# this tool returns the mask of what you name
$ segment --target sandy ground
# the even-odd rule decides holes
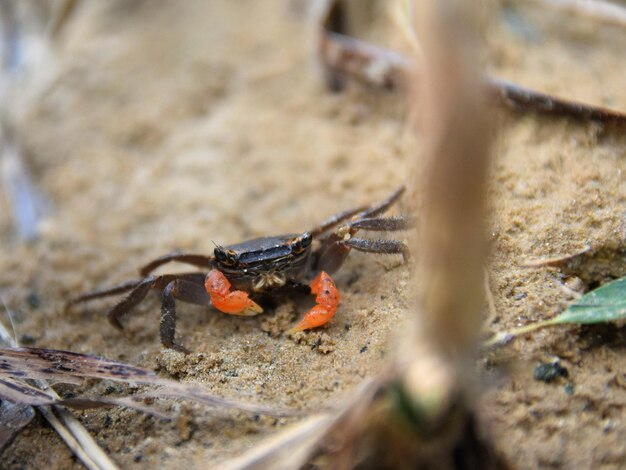
[[[313,57],[306,1],[240,0],[169,2],[161,1],[82,2],[58,46],[58,75],[39,102],[19,114],[20,140],[38,184],[50,198],[53,208],[38,241],[24,246],[14,235],[5,200],[0,199],[0,294],[17,313],[16,326],[21,344],[91,353],[138,364],[183,381],[199,383],[212,393],[279,406],[314,409],[342,396],[379,370],[392,349],[393,332],[409,312],[409,271],[397,258],[354,253],[336,276],[343,303],[329,326],[291,339],[281,335],[307,307],[291,301],[257,318],[232,317],[199,307],[181,304],[178,336],[194,353],[187,356],[162,349],[158,337],[159,296],[154,295],[125,320],[125,334],[109,326],[104,312],[113,299],[63,313],[63,301],[77,293],[136,277],[137,266],[174,249],[211,253],[214,243],[229,244],[256,236],[303,231],[337,211],[379,200],[404,181],[419,145],[406,124],[406,110],[400,96],[351,86],[343,95],[326,91]],[[493,258],[489,284],[496,304],[485,325],[492,332],[556,315],[569,300],[554,269],[524,269],[520,264],[531,259],[575,252],[589,244],[625,248],[626,138],[593,125],[503,111],[491,179]],[[626,386],[625,329],[613,325],[600,328],[564,328],[536,333],[480,360],[486,391],[481,401],[485,423],[500,450],[516,467],[618,468],[626,466]],[[626,111],[625,72],[626,31],[544,9],[518,11],[506,6],[497,14],[488,35],[488,62],[492,71],[527,86]],[[181,418],[167,423],[123,408],[80,412],[81,420],[122,468],[152,468],[158,465],[198,468],[241,453],[289,421],[186,404],[172,404]],[[1,468],[81,468],[66,447],[42,419],[37,419],[1,454]],[[533,380],[534,364],[559,358],[570,375],[550,384]]]

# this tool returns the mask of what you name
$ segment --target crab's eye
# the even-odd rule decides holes
[[[298,254],[304,251],[311,243],[311,235],[306,231],[304,234],[294,239],[292,243],[292,251],[294,254]]]
[[[305,248],[311,245],[312,240],[312,236],[309,232],[305,232],[301,237],[301,243],[304,248]]]
[[[214,255],[217,261],[222,262],[228,261],[227,260],[227,256],[225,252],[220,248],[215,248],[214,251]]]
[[[221,248],[215,248],[214,255],[217,261],[222,264],[228,266],[236,264],[237,260],[236,253],[232,250],[228,250],[226,251]]]

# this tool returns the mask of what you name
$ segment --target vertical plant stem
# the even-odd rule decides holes
[[[483,223],[485,215],[485,184],[487,173],[491,129],[477,59],[477,5],[468,1],[425,0],[416,3],[414,18],[420,42],[423,46],[423,66],[413,91],[418,117],[416,124],[424,143],[422,177],[417,186],[423,191],[420,228],[418,234],[418,263],[417,272],[418,312],[416,337],[411,338],[411,344],[429,343],[440,360],[440,383],[431,383],[432,390],[426,389],[423,377],[430,366],[416,359],[410,366],[405,383],[410,396],[418,401],[429,400],[438,393],[446,394],[446,387],[464,387],[466,372],[473,369],[467,366],[475,356],[484,300],[483,277],[486,249]]]

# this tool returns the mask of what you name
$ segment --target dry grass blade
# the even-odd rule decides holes
[[[277,470],[287,470],[302,467],[310,456],[311,450],[314,449],[335,420],[330,414],[320,414],[308,418],[278,433],[239,457],[223,463],[222,468],[226,470],[247,470],[271,468]]]
[[[161,419],[171,419],[171,415],[160,412],[154,408],[142,405],[130,397],[112,398],[107,398],[97,397],[93,398],[85,397],[81,398],[63,399],[59,398],[51,389],[43,391],[39,388],[19,380],[4,379],[0,378],[0,397],[15,404],[37,406],[61,405],[81,409],[96,408],[106,406],[121,406],[138,410]]]
[[[333,450],[343,447],[345,443],[351,441],[354,437],[351,433],[360,428],[355,423],[367,416],[369,406],[376,394],[381,391],[386,384],[384,378],[388,378],[385,374],[375,379],[367,381],[359,387],[327,414],[320,414],[312,416],[277,433],[238,457],[222,463],[220,467],[230,470],[262,470],[268,468],[279,470],[288,470],[301,468],[317,453],[325,453],[322,447],[330,442]],[[341,461],[347,455],[344,451],[334,464],[334,468],[343,468]]]
[[[626,113],[598,106],[590,105],[555,96],[524,87],[512,82],[495,77],[488,77],[485,81],[492,96],[503,104],[515,110],[526,111],[563,116],[567,116],[574,119],[585,120],[620,126],[626,125]]]
[[[24,407],[22,403],[27,403],[29,399],[38,401],[49,400],[49,403],[40,403],[37,408],[55,430],[70,449],[89,470],[114,470],[118,468],[108,456],[98,445],[85,428],[70,412],[60,406],[46,406],[55,402],[59,403],[63,402],[53,389],[52,390],[44,380],[35,380],[40,389],[33,387],[21,380],[15,380],[9,374],[5,381],[0,378],[0,386],[7,395],[12,393],[16,406],[23,407],[22,415],[27,418],[31,413],[34,417],[34,410],[31,406]],[[0,321],[0,344],[18,345],[16,339],[12,337]],[[23,417],[20,423],[21,427],[17,428],[7,437],[5,444],[9,443],[12,439],[30,420],[26,421]],[[4,398],[1,403],[7,403],[10,398],[6,397],[0,391],[0,397]],[[11,313],[2,300],[2,302],[12,323]],[[57,412],[61,419],[55,415],[53,409]],[[3,426],[8,424],[0,420]],[[4,416],[0,415],[1,420]]]
[[[26,425],[32,421],[35,416],[35,411],[32,406],[9,402],[8,400],[0,400],[0,453],[8,445],[12,442],[15,437]],[[0,321],[0,346],[6,346],[15,345],[15,327],[12,336]],[[13,325],[10,313],[3,300],[0,297],[0,301],[4,306]]]
[[[61,399],[42,379],[73,383],[83,378],[105,379],[128,383],[137,383],[160,386],[160,392],[137,397],[177,398],[197,401],[218,408],[232,408],[255,413],[285,416],[299,413],[286,410],[279,410],[259,405],[230,400],[210,395],[198,387],[184,385],[170,380],[159,378],[154,372],[126,364],[83,354],[64,351],[32,348],[0,348],[0,397],[14,403],[38,406],[44,415],[76,455],[91,469],[112,469],[117,468],[98,446],[81,424],[69,412],[58,405],[72,406],[81,408],[116,405],[130,407],[163,418],[170,417],[152,409],[138,404],[129,397],[117,398],[87,398]],[[23,381],[37,379],[38,388]],[[46,405],[54,405],[57,415]]]
[[[31,422],[35,415],[35,411],[31,406],[13,403],[7,400],[0,400],[0,452],[6,447],[23,428]],[[0,321],[0,346],[9,346],[15,344],[15,339],[4,326]],[[4,305],[4,301],[0,298],[0,302]],[[5,309],[9,312],[5,305]]]
[[[40,379],[73,383],[82,378],[90,378],[105,379],[128,383],[138,383],[162,387],[157,392],[144,394],[136,397],[176,398],[196,401],[218,408],[231,408],[255,413],[279,416],[297,415],[301,413],[267,407],[260,405],[230,400],[208,394],[198,387],[184,385],[170,380],[159,378],[154,372],[126,364],[83,354],[55,350],[31,348],[0,348],[0,397],[15,403],[39,406],[43,413],[71,448],[89,468],[116,468],[96,444],[79,422],[69,413],[58,405],[72,406],[82,408],[114,405],[131,407],[162,418],[168,418],[168,416],[137,403],[129,397],[117,398],[84,398],[62,399]],[[37,378],[40,388],[27,384],[23,380]],[[55,405],[56,415],[49,409],[42,407],[46,405]]]
[[[546,266],[558,266],[579,256],[589,252],[591,249],[591,247],[585,247],[585,248],[575,253],[553,257],[548,258],[534,259],[526,262],[522,264],[522,267],[534,268]]]
[[[56,404],[77,409],[85,409],[118,406],[133,409],[162,420],[170,420],[174,418],[172,414],[160,411],[153,407],[141,404],[135,399],[142,399],[141,395],[136,397],[125,397],[107,398],[99,397],[93,398],[89,397],[85,398],[78,397],[78,398],[63,399],[59,400]]]
[[[227,399],[208,394],[200,388],[179,383],[164,379],[159,379],[152,385],[159,385],[162,387],[156,391],[138,395],[138,397],[163,398],[190,400],[198,402],[213,407],[221,409],[228,408],[252,413],[268,415],[280,417],[301,416],[307,413],[299,410],[285,409],[278,408],[252,403]]]
[[[0,348],[0,377],[24,379],[44,379],[75,384],[77,379],[92,378],[128,383],[151,385],[161,387],[158,392],[145,394],[143,396],[175,398],[195,401],[219,408],[230,408],[255,413],[279,416],[287,416],[303,414],[297,411],[274,408],[256,404],[227,399],[208,394],[199,387],[187,385],[158,377],[154,372],[127,364],[84,354],[65,351],[35,348]],[[101,400],[97,399],[90,399],[94,405],[98,403],[111,404],[111,400]],[[67,404],[73,403],[67,400]]]
[[[0,296],[0,302],[4,307],[7,313],[12,325],[13,331],[13,335],[9,332],[2,322],[0,322],[0,348],[5,346],[10,347],[15,347],[17,344],[15,338],[15,331],[11,317],[11,313],[3,300]]]
[[[122,363],[88,355],[66,351],[35,348],[0,348],[0,375],[9,375],[13,377],[25,377],[33,379],[48,379],[68,383],[81,383],[80,378],[87,377],[137,383],[152,383],[159,380],[154,372]]]
[[[39,408],[40,411],[70,449],[81,461],[89,470],[117,470],[118,468],[102,450],[96,443],[79,421],[71,414],[62,408],[56,408],[57,412],[61,413],[62,421],[55,415],[52,408],[43,406]]]
[[[73,453],[90,469],[99,470],[114,470],[119,469],[99,445],[87,430],[74,415],[62,406],[55,405],[51,407],[45,406],[37,407],[64,440]],[[57,393],[43,380],[35,380],[37,385],[55,399],[61,400]],[[66,435],[69,431],[70,435]]]
[[[574,276],[579,279],[586,285],[603,284],[617,278],[626,276],[626,240],[616,238],[595,246],[589,246],[577,252],[561,256],[538,259],[525,262],[521,266],[529,268],[539,268],[544,267],[557,268],[562,275],[569,276]]]
[[[0,378],[0,398],[10,401],[17,404],[25,404],[33,406],[47,405],[51,405],[55,403],[55,400],[46,393],[26,383],[18,381],[12,380],[9,378],[4,379]]]

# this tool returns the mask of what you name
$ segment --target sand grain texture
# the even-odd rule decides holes
[[[302,231],[345,208],[377,201],[405,181],[420,140],[412,137],[401,96],[350,86],[344,95],[326,91],[313,57],[310,27],[301,8],[306,2],[270,0],[159,2],[83,2],[59,44],[59,74],[37,104],[19,113],[20,140],[37,182],[52,199],[53,209],[37,242],[24,246],[15,238],[4,199],[0,199],[0,294],[18,313],[15,324],[24,344],[96,354],[158,370],[162,374],[203,385],[209,392],[281,406],[314,409],[339,398],[381,368],[393,347],[392,335],[408,312],[410,275],[399,259],[354,253],[335,278],[342,293],[342,305],[329,327],[290,339],[279,334],[303,314],[306,305],[289,302],[258,318],[240,318],[181,303],[178,336],[194,353],[188,356],[161,349],[158,337],[159,298],[153,295],[125,320],[125,334],[109,326],[104,313],[113,300],[92,303],[65,314],[61,305],[70,295],[135,277],[138,266],[174,249],[211,253],[214,243],[227,244],[257,236]],[[553,269],[528,270],[519,266],[529,259],[575,252],[586,246],[609,242],[624,247],[626,140],[623,134],[604,132],[599,126],[503,111],[491,183],[494,253],[490,276],[497,314],[486,327],[496,331],[556,315],[568,300]],[[522,467],[617,468],[626,465],[624,328],[609,326],[602,328],[563,328],[539,332],[485,358],[481,366],[493,380],[481,403],[488,426],[503,454]],[[515,11],[509,7],[499,14],[488,36],[488,63],[503,77],[550,92],[626,111],[625,66],[626,32],[549,12]],[[84,424],[122,468],[202,468],[249,448],[290,420],[211,410],[189,403],[171,405],[181,417],[168,424],[123,408],[79,413]],[[81,468],[57,436],[41,420],[33,423],[3,452],[1,468]],[[533,363],[556,356],[569,369],[569,379],[551,384],[532,380]]]

